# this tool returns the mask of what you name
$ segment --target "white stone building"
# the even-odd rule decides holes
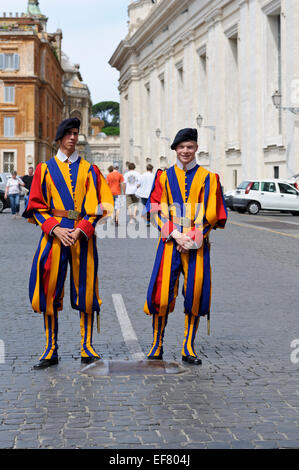
[[[128,9],[129,17],[128,33],[118,46],[110,60],[110,65],[118,69],[120,73],[119,86],[120,93],[121,153],[123,161],[134,161],[140,171],[144,171],[146,164],[150,159],[155,168],[166,166],[175,162],[175,153],[168,148],[177,130],[183,127],[197,127],[197,118],[200,114],[203,119],[199,134],[198,162],[203,166],[219,173],[225,189],[230,189],[243,180],[252,177],[274,177],[287,178],[299,172],[299,116],[287,109],[278,109],[273,105],[272,96],[277,89],[281,94],[283,107],[299,107],[299,0],[157,0],[155,4],[150,0],[136,0],[130,2]],[[156,134],[158,128],[161,132],[159,139]]]

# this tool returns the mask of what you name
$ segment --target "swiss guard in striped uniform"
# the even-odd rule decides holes
[[[201,360],[197,355],[194,344],[200,317],[207,316],[209,329],[209,320],[211,300],[211,280],[209,235],[212,229],[224,228],[227,218],[227,212],[218,175],[207,170],[197,164],[195,157],[198,148],[197,141],[197,129],[186,128],[178,132],[171,146],[177,153],[177,163],[165,171],[157,170],[151,193],[146,206],[146,211],[151,213],[152,222],[156,224],[161,233],[159,240],[153,269],[149,285],[144,309],[145,313],[152,316],[153,334],[153,342],[147,359],[163,359],[163,339],[169,313],[174,310],[178,289],[179,277],[182,272],[184,277],[183,287],[185,322],[184,338],[181,352],[183,361],[196,365],[201,364]]]
[[[99,219],[108,214],[109,208],[113,210],[113,196],[100,170],[80,157],[75,149],[79,134],[80,122],[78,118],[71,118],[63,121],[58,127],[55,141],[61,141],[57,155],[45,163],[41,163],[37,166],[32,184],[27,208],[23,215],[32,223],[38,224],[41,228],[42,234],[33,260],[29,284],[29,295],[33,310],[43,314],[46,337],[46,345],[38,363],[33,368],[42,369],[58,363],[58,313],[63,307],[64,284],[69,263],[70,266],[70,291],[72,308],[78,311],[80,316],[81,344],[81,361],[86,364],[101,358],[92,345],[94,314],[99,315],[101,301],[98,291],[98,259],[95,233],[95,227]]]

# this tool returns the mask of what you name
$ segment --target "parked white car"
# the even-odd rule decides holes
[[[251,180],[243,181],[235,190],[225,193],[224,197],[228,207],[232,209],[241,212],[247,211],[251,214],[256,214],[261,210],[272,210],[289,212],[295,215],[299,215],[299,192],[294,185],[294,183],[285,180],[273,179],[265,179],[261,180]]]

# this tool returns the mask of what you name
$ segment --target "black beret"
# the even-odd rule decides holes
[[[193,141],[197,142],[198,134],[196,129],[189,128],[185,128],[178,131],[172,144],[171,147],[172,150],[175,150],[178,144],[185,141]]]
[[[76,128],[79,129],[81,123],[79,119],[75,117],[76,118],[69,118],[62,121],[59,125],[57,129],[56,138],[55,136],[55,141],[62,139],[68,129]]]

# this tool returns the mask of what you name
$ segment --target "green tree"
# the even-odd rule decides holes
[[[98,117],[104,121],[105,125],[105,127],[119,127],[119,104],[118,102],[110,101],[103,101],[105,102],[100,102],[92,106],[92,113],[93,117]]]
[[[119,127],[113,126],[107,126],[102,129],[102,132],[106,134],[107,135],[120,135],[120,131]]]

